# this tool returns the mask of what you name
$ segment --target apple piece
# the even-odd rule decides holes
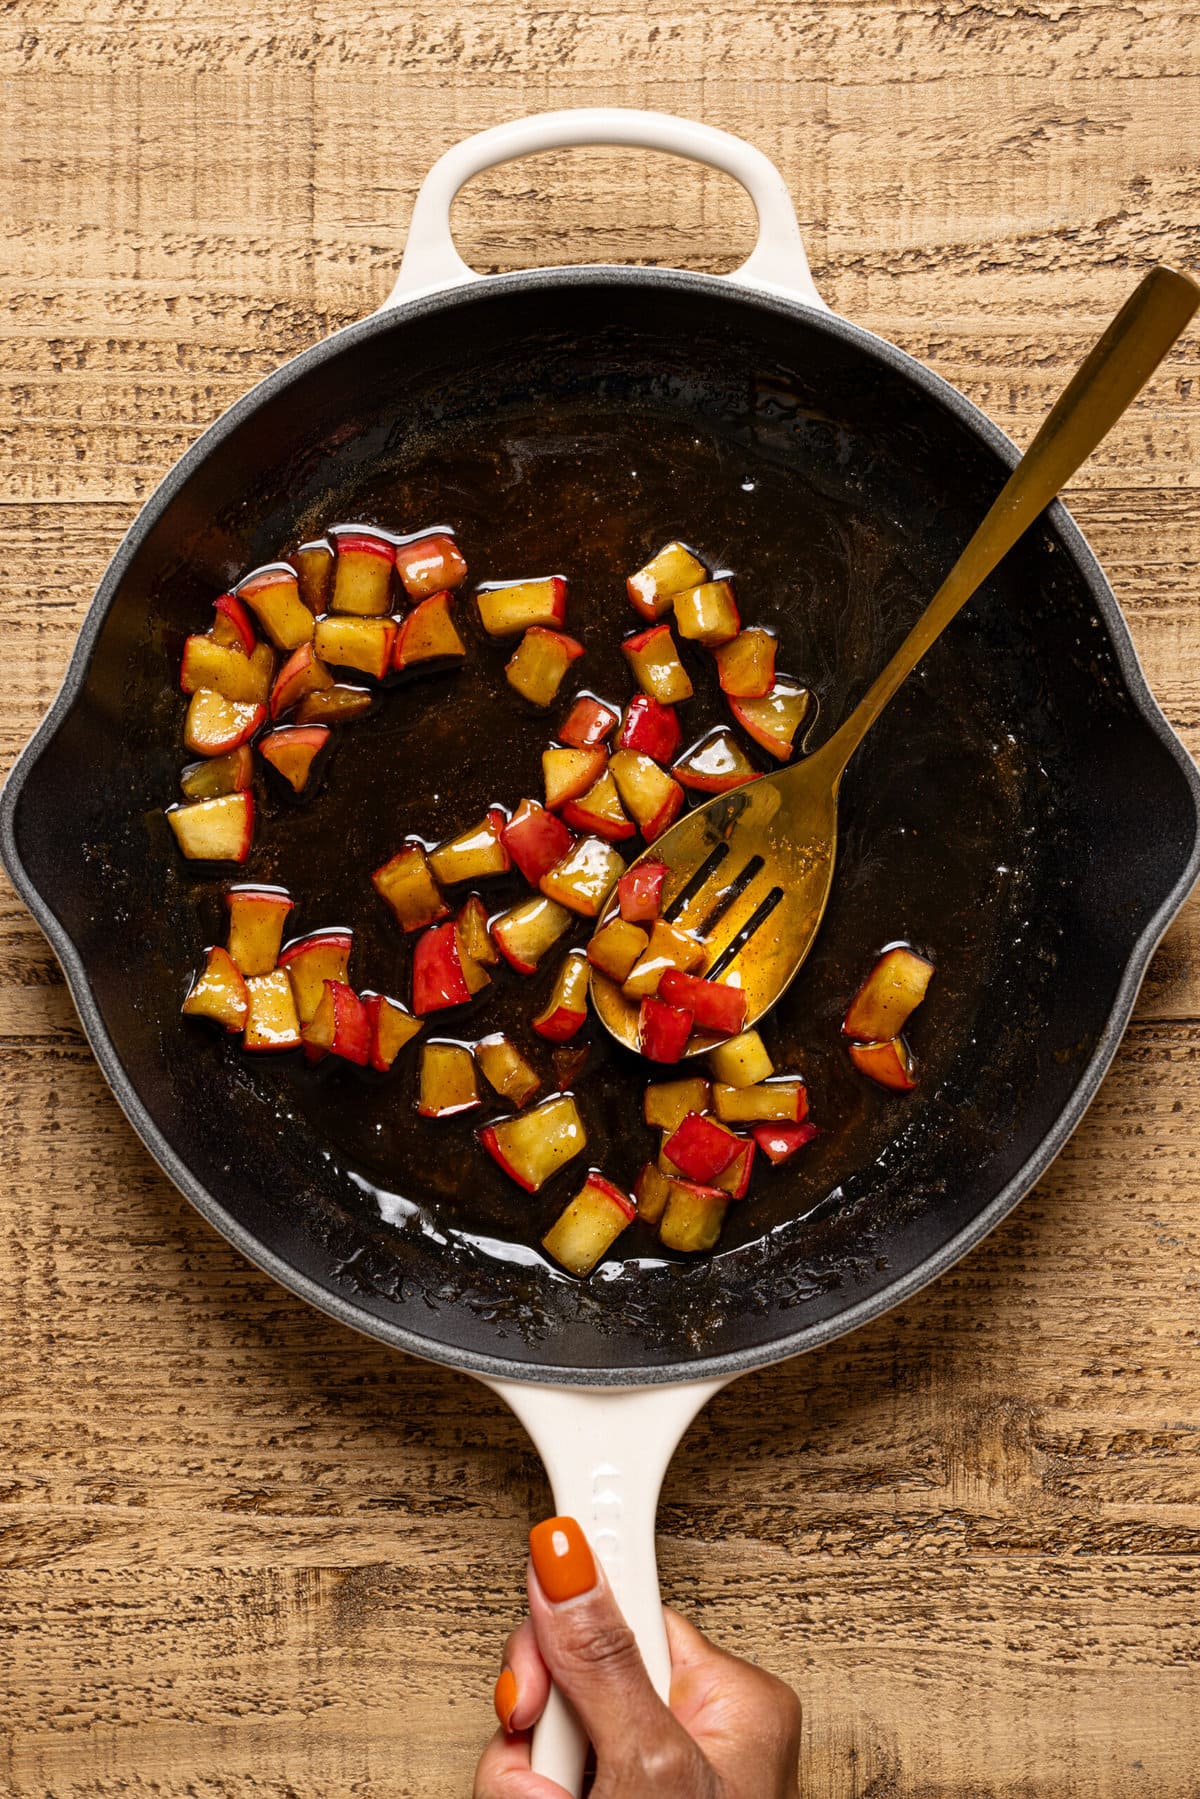
[[[686,1178],[711,1186],[739,1155],[742,1147],[742,1140],[715,1121],[696,1112],[689,1112],[663,1145],[665,1153]]]
[[[250,745],[244,744],[224,755],[203,760],[189,765],[181,772],[180,785],[185,798],[192,800],[217,798],[224,794],[242,791],[250,786],[253,774],[253,760]]]
[[[511,867],[511,858],[501,836],[508,821],[503,808],[492,806],[483,820],[430,853],[429,863],[435,878],[445,884],[481,879],[508,872]]]
[[[656,995],[664,972],[671,967],[690,972],[701,966],[705,959],[705,948],[695,937],[660,919],[653,922],[648,948],[623,985],[623,991],[628,998],[637,1000]]]
[[[542,762],[547,808],[554,810],[584,795],[599,779],[607,765],[607,752],[601,747],[586,749],[552,746],[542,753]]]
[[[378,534],[359,527],[350,527],[333,533],[336,550],[332,596],[329,603],[331,612],[368,616],[384,616],[390,611],[392,575],[396,553],[394,544]]]
[[[533,580],[485,584],[476,589],[476,596],[481,621],[489,636],[517,635],[536,625],[555,631],[566,621],[567,581],[562,575]]]
[[[809,710],[810,696],[807,689],[789,677],[778,674],[769,693],[758,699],[728,698],[730,710],[736,720],[758,744],[779,761],[787,761],[793,753],[795,735]]]
[[[389,1071],[400,1051],[422,1029],[422,1021],[413,1017],[406,1007],[389,996],[372,992],[364,992],[361,997],[368,1021],[370,1036],[368,1060],[370,1068],[382,1073]]]
[[[499,954],[491,938],[488,911],[478,895],[471,895],[459,911],[456,921],[461,956],[482,965],[493,966],[499,962]]]
[[[393,653],[393,667],[398,672],[413,666],[435,661],[465,658],[467,649],[454,623],[452,596],[447,592],[439,592],[418,604],[403,621],[396,636]]]
[[[284,1051],[299,1047],[301,1042],[300,1026],[291,985],[286,970],[277,968],[270,972],[246,980],[248,1008],[243,1037],[242,1049],[252,1052]]]
[[[759,775],[730,731],[724,727],[717,727],[693,744],[673,766],[674,777],[687,788],[707,794],[722,793],[757,779]]]
[[[704,582],[673,597],[675,623],[681,637],[713,648],[733,640],[742,627],[731,581],[727,579]]]
[[[541,958],[573,924],[570,911],[552,899],[538,896],[513,907],[492,921],[491,932],[493,940],[503,956],[520,974],[530,975],[534,973]]]
[[[648,1161],[644,1165],[633,1188],[633,1195],[637,1202],[637,1216],[651,1225],[658,1223],[661,1218],[669,1196],[671,1182],[654,1161]]]
[[[311,613],[318,616],[325,613],[332,583],[334,564],[334,551],[327,539],[316,539],[303,544],[288,558],[296,570],[300,597]]]
[[[640,1052],[649,1059],[664,1063],[677,1062],[682,1056],[692,1030],[693,1021],[692,1014],[685,1009],[670,1006],[655,997],[648,997],[641,1000],[638,1030]]]
[[[331,615],[316,620],[314,646],[317,657],[328,665],[352,668],[379,680],[387,673],[391,664],[397,629],[396,623],[392,618]]]
[[[609,769],[621,799],[632,814],[646,842],[652,843],[670,826],[684,806],[684,791],[677,781],[648,756],[624,749],[617,751],[610,760]],[[568,807],[563,816],[570,816]]]
[[[453,921],[429,927],[417,939],[414,947],[412,975],[413,1011],[422,1017],[434,1011],[466,1003],[490,978],[481,966],[463,960]]]
[[[410,600],[422,601],[437,593],[458,588],[466,578],[468,566],[452,534],[446,531],[436,531],[409,538],[396,546],[395,565],[406,594]]]
[[[219,644],[210,636],[192,635],[185,642],[181,666],[180,684],[185,695],[209,688],[233,703],[264,703],[267,699],[274,667],[274,656],[268,645],[258,645],[252,655],[246,656],[241,649]]]
[[[540,1078],[510,1039],[502,1033],[496,1033],[477,1042],[474,1047],[475,1058],[486,1079],[497,1093],[519,1108],[523,1107],[541,1085]]]
[[[542,1037],[559,1044],[569,1041],[585,1022],[587,1016],[589,983],[589,965],[583,952],[577,949],[569,951],[560,967],[546,1008],[532,1020],[533,1029]]]
[[[191,696],[185,721],[183,737],[185,748],[195,755],[218,756],[234,750],[249,740],[266,719],[266,708],[261,703],[229,701],[211,689],[197,689]]]
[[[524,634],[515,652],[506,665],[505,672],[509,684],[526,699],[540,707],[547,707],[553,702],[571,664],[584,654],[583,644],[565,634],[538,626],[531,626]]]
[[[548,811],[535,801],[523,799],[513,817],[502,829],[501,838],[504,847],[528,882],[535,887],[542,877],[562,859],[575,841],[573,834],[555,813]]]
[[[760,627],[742,629],[734,638],[716,648],[714,654],[720,687],[727,696],[738,699],[760,698],[769,694],[774,684],[777,641],[774,634]]]
[[[426,1118],[442,1118],[457,1115],[474,1108],[480,1103],[473,1057],[469,1049],[460,1044],[434,1041],[426,1043],[421,1050],[418,1110],[419,1115]]]
[[[567,1090],[580,1078],[590,1058],[592,1046],[585,1042],[581,1044],[560,1044],[551,1052],[556,1084],[560,1090]]]
[[[297,648],[282,666],[270,690],[270,714],[274,721],[313,691],[328,689],[334,685],[333,676],[316,656],[313,644],[309,642]]]
[[[560,1094],[543,1101],[530,1112],[501,1120],[480,1132],[480,1141],[507,1174],[527,1192],[536,1192],[565,1164],[583,1151],[588,1139],[573,1096]]]
[[[586,955],[588,962],[618,984],[625,980],[648,945],[648,933],[638,926],[617,916],[599,929],[587,947]]]
[[[658,996],[669,1004],[684,1007],[692,1012],[697,1028],[724,1036],[734,1036],[741,1032],[746,1016],[746,996],[743,991],[724,982],[704,979],[677,969],[672,968],[664,971],[658,987]]]
[[[799,1124],[807,1117],[808,1107],[807,1091],[804,1081],[798,1077],[781,1077],[739,1088],[717,1081],[713,1087],[713,1108],[718,1119],[725,1123],[785,1122]]]
[[[856,1068],[879,1085],[894,1091],[911,1091],[917,1084],[914,1062],[907,1044],[901,1035],[887,1041],[870,1043],[847,1042],[849,1057]]]
[[[328,979],[324,984],[322,996],[310,1021],[302,1027],[302,1038],[306,1045],[323,1053],[333,1054],[358,1066],[366,1066],[370,1058],[372,1033],[370,1016],[362,1000],[348,984]]]
[[[405,932],[420,930],[448,916],[450,910],[435,880],[425,848],[418,840],[410,840],[394,856],[374,871],[371,878],[376,889],[389,905]]]
[[[843,1034],[860,1042],[886,1041],[899,1036],[912,1012],[922,1003],[935,970],[934,965],[906,945],[897,944],[884,951],[851,1001],[842,1026]]]
[[[548,898],[585,917],[596,917],[602,909],[613,887],[625,868],[625,863],[613,847],[601,838],[591,836],[579,839],[568,853],[539,881],[540,889]]]
[[[329,727],[322,725],[279,727],[260,740],[258,747],[260,754],[290,785],[298,794],[307,786],[315,760],[325,747],[330,737]]]
[[[660,1240],[667,1247],[686,1254],[711,1250],[717,1243],[726,1211],[731,1202],[729,1194],[720,1189],[685,1180],[672,1180],[659,1228]]]
[[[196,802],[168,808],[166,816],[182,854],[189,860],[245,862],[252,842],[255,811],[253,795],[247,789]]]
[[[656,620],[669,610],[674,595],[694,587],[707,578],[708,570],[689,548],[680,541],[674,540],[667,544],[642,568],[626,579],[627,594],[636,611],[648,621]]]
[[[714,1180],[713,1185],[724,1190],[734,1199],[744,1198],[749,1189],[757,1147],[755,1142],[738,1137],[741,1148],[729,1166]]]
[[[668,763],[678,750],[682,740],[682,733],[677,714],[671,706],[664,705],[647,693],[639,693],[630,700],[624,715],[618,740],[618,748],[647,756],[659,763]]]
[[[286,972],[291,982],[298,1017],[302,1027],[311,1020],[320,1002],[326,981],[346,982],[353,938],[351,931],[339,929],[323,929],[292,941],[278,955],[278,966]]]
[[[625,639],[621,647],[641,689],[664,705],[671,705],[691,697],[694,689],[679,657],[669,624],[664,623]]]
[[[257,643],[257,638],[252,620],[246,608],[233,592],[228,592],[218,597],[214,603],[215,616],[211,632],[213,641],[223,646],[237,648],[247,657],[252,655]]]
[[[300,700],[295,713],[295,722],[300,725],[324,723],[334,724],[348,722],[373,710],[376,704],[376,697],[367,689],[336,683],[329,688],[312,690]]]
[[[289,565],[281,563],[266,566],[251,573],[235,589],[236,598],[253,612],[268,639],[282,652],[289,653],[311,640],[314,633],[314,616],[300,597],[296,573]]]
[[[568,1204],[555,1223],[542,1239],[542,1248],[567,1271],[581,1278],[589,1274],[636,1215],[635,1207],[623,1192],[595,1170],[591,1170],[582,1189]]]
[[[591,832],[609,841],[622,841],[634,835],[637,828],[622,808],[618,790],[610,772],[606,769],[588,791],[577,800],[570,800],[562,806],[561,817],[566,824],[585,833]]]
[[[194,978],[181,1008],[185,1015],[209,1018],[231,1033],[239,1032],[244,1028],[249,1008],[249,998],[244,977],[225,948],[215,947],[208,950],[204,969]]]
[[[797,1125],[765,1122],[751,1125],[750,1132],[756,1144],[773,1164],[780,1164],[818,1135],[818,1127],[809,1121]]]
[[[647,1086],[644,1093],[643,1110],[644,1121],[649,1127],[670,1132],[675,1130],[690,1112],[703,1113],[710,1109],[711,1095],[710,1084],[702,1075]]]
[[[616,724],[619,716],[615,709],[586,692],[578,697],[558,733],[561,742],[575,748],[592,748],[602,743]]]
[[[229,915],[228,952],[243,976],[250,977],[270,973],[277,964],[285,923],[295,903],[284,889],[277,887],[234,887],[225,894]]]
[[[639,923],[656,921],[661,910],[663,889],[668,871],[666,864],[655,859],[643,857],[625,872],[618,882],[618,905],[621,916],[630,922]]]
[[[708,1064],[716,1080],[732,1088],[746,1088],[767,1080],[774,1072],[774,1066],[758,1030],[750,1029],[716,1046],[708,1052]]]

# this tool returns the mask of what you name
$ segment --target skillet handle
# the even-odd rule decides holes
[[[826,309],[813,283],[791,196],[778,169],[761,151],[737,137],[708,125],[662,113],[624,108],[580,108],[547,113],[494,126],[453,146],[431,167],[416,197],[398,280],[381,310],[386,310],[415,295],[481,279],[459,256],[452,238],[450,212],[454,198],[467,180],[489,167],[556,148],[592,145],[623,145],[669,152],[718,168],[736,179],[749,193],[758,215],[759,235],[750,257],[727,278],[753,288],[784,293],[816,307]]]
[[[662,1614],[655,1549],[655,1519],[662,1480],[679,1441],[707,1401],[727,1383],[726,1377],[680,1385],[622,1389],[547,1386],[488,1379],[484,1382],[511,1407],[530,1435],[550,1477],[556,1513],[574,1516],[583,1527],[635,1635],[656,1690],[666,1699],[670,1681],[670,1662]],[[534,1733],[531,1758],[534,1771],[558,1782],[574,1799],[581,1793],[588,1744],[573,1709],[556,1688]]]

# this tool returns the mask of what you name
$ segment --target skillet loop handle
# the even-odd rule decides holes
[[[432,166],[417,195],[398,279],[381,312],[414,296],[481,279],[460,257],[453,242],[450,218],[452,202],[465,182],[487,168],[552,149],[590,145],[630,146],[669,152],[720,169],[738,181],[751,196],[758,218],[759,234],[750,258],[727,278],[744,286],[784,294],[825,310],[812,279],[791,196],[778,169],[761,151],[735,136],[702,123],[655,112],[622,108],[580,108],[542,114],[498,125],[456,144]]]

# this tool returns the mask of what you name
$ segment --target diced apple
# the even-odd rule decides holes
[[[554,810],[585,794],[601,776],[607,766],[607,752],[601,747],[587,749],[553,746],[543,752],[542,761],[546,796],[545,803],[549,809]]]
[[[274,667],[274,657],[269,645],[258,645],[252,655],[246,656],[240,648],[217,644],[211,636],[194,635],[187,638],[184,646],[180,680],[182,692],[191,694],[201,689],[213,690],[229,701],[237,703],[264,703],[267,699]]]
[[[205,967],[193,981],[182,1007],[183,1014],[208,1018],[223,1026],[231,1034],[244,1029],[249,1007],[249,998],[243,976],[226,950],[215,947],[208,950]]]
[[[191,695],[184,727],[184,746],[194,755],[219,756],[235,749],[250,739],[266,719],[266,708],[261,703],[228,701],[211,689],[198,689]]]
[[[584,654],[584,646],[566,634],[533,625],[524,634],[505,670],[507,680],[514,689],[533,704],[546,708],[553,702],[571,664]]]
[[[934,965],[905,945],[894,945],[881,955],[850,1003],[842,1028],[843,1034],[861,1042],[887,1041],[899,1035],[910,1015],[923,1000],[934,973]]]
[[[333,576],[334,554],[331,544],[324,538],[303,543],[289,558],[297,573],[300,597],[313,615],[322,615],[326,610]]]
[[[211,635],[215,642],[226,647],[235,647],[248,657],[252,655],[257,643],[253,622],[245,606],[233,593],[225,593],[218,597],[214,603],[215,614]]]
[[[774,1066],[758,1030],[750,1029],[716,1046],[708,1052],[708,1064],[716,1080],[732,1088],[746,1088],[767,1080],[774,1072]]]
[[[626,1195],[612,1183],[593,1169],[582,1189],[568,1204],[556,1222],[542,1239],[542,1248],[569,1272],[582,1278],[591,1272],[636,1214],[635,1208]]]
[[[255,812],[253,794],[244,790],[189,804],[170,808],[165,814],[181,851],[188,860],[244,862],[252,844]]]
[[[618,790],[610,772],[606,769],[588,791],[578,799],[568,801],[563,805],[561,815],[566,824],[585,833],[591,832],[609,841],[622,841],[634,835],[637,828],[622,808]]]
[[[733,640],[740,631],[741,622],[730,580],[723,579],[704,583],[674,596],[673,605],[676,626],[681,636],[709,647],[715,647]]]
[[[725,792],[758,778],[759,771],[755,769],[730,731],[719,726],[692,745],[674,765],[673,772],[676,779],[689,789],[708,794]]]
[[[492,940],[487,909],[478,895],[471,895],[461,908],[456,919],[456,928],[458,935],[461,955],[482,965],[493,966],[499,961],[499,954]]]
[[[644,1120],[648,1127],[673,1132],[690,1112],[703,1113],[710,1109],[710,1084],[703,1076],[697,1076],[647,1086],[644,1093],[643,1110]]]
[[[777,641],[772,633],[759,627],[751,627],[743,630],[731,640],[717,647],[714,653],[720,687],[725,694],[735,699],[752,699],[767,696],[774,685]]]
[[[453,921],[429,927],[417,939],[414,947],[412,977],[413,1011],[423,1017],[434,1011],[466,1003],[477,988],[468,978],[468,966],[484,978],[478,985],[485,984],[489,978],[480,965],[463,962]]]
[[[621,916],[632,923],[652,922],[657,919],[661,910],[663,889],[668,871],[666,863],[644,856],[624,874],[618,883],[618,903]]]
[[[678,716],[673,707],[663,705],[649,694],[640,692],[631,699],[624,714],[618,740],[618,748],[647,756],[661,764],[669,762],[679,749],[682,737]]]
[[[328,665],[353,668],[378,680],[383,678],[390,668],[397,631],[396,622],[390,618],[329,615],[316,620],[314,647],[317,657]]]
[[[561,743],[578,748],[591,748],[603,742],[617,722],[619,714],[614,709],[590,694],[583,694],[576,701],[558,733]]]
[[[229,912],[228,952],[243,976],[250,977],[272,972],[278,960],[285,923],[295,903],[284,889],[275,887],[235,888],[229,890],[225,897]]]
[[[555,813],[548,811],[535,801],[523,799],[513,817],[501,832],[502,843],[526,880],[534,887],[567,852],[575,840],[572,833]]]
[[[663,1146],[666,1154],[687,1179],[710,1185],[738,1157],[743,1146],[741,1139],[712,1119],[694,1111],[687,1114]]]
[[[422,1021],[415,1018],[401,1003],[386,995],[370,992],[361,995],[370,1028],[369,1066],[381,1073],[390,1070],[399,1052],[422,1029]]]
[[[795,735],[808,712],[810,697],[807,689],[786,676],[776,676],[772,689],[766,696],[756,699],[728,698],[731,713],[753,739],[779,761],[787,761],[793,753]]]
[[[631,603],[639,614],[647,620],[655,620],[669,610],[674,595],[693,587],[706,579],[709,570],[681,541],[671,541],[645,565],[626,580],[627,592]]]
[[[541,1085],[540,1078],[510,1039],[502,1033],[496,1033],[474,1044],[475,1058],[486,1079],[497,1093],[519,1108],[523,1107]]]
[[[710,1250],[716,1246],[731,1196],[722,1190],[685,1180],[672,1180],[660,1226],[660,1239],[664,1246],[680,1252],[695,1253]]]
[[[692,1030],[693,1021],[692,1014],[685,1009],[673,1007],[655,997],[642,999],[639,1013],[638,1040],[641,1053],[649,1059],[663,1063],[674,1063],[681,1059]]]
[[[587,959],[591,964],[618,984],[624,981],[648,945],[648,932],[618,916],[599,929],[587,947]]]
[[[690,972],[701,966],[705,959],[704,946],[691,935],[660,919],[653,923],[647,950],[623,985],[623,991],[628,998],[637,1000],[656,995],[663,974],[670,967]]]
[[[276,729],[259,741],[258,748],[260,753],[290,785],[298,794],[307,786],[315,762],[329,740],[331,730],[325,725],[296,726]]]
[[[678,782],[649,757],[629,750],[618,750],[610,760],[609,770],[622,800],[633,816],[646,842],[652,843],[671,825],[683,807],[684,793]]]
[[[364,1003],[347,983],[329,980],[324,983],[322,996],[312,1017],[302,1028],[302,1039],[308,1047],[339,1057],[357,1066],[367,1066],[370,1057],[371,1043],[371,1020]]]
[[[819,1134],[818,1127],[810,1122],[795,1125],[763,1122],[751,1125],[751,1135],[758,1146],[773,1164],[780,1164],[813,1139]]]
[[[664,705],[672,705],[693,696],[694,688],[680,660],[669,624],[664,623],[625,639],[621,646],[641,689]]]
[[[253,773],[253,759],[250,745],[244,744],[227,754],[188,765],[181,773],[180,783],[183,794],[189,800],[213,799],[228,793],[242,791],[251,785]]]
[[[253,1052],[282,1051],[297,1048],[301,1042],[300,1024],[288,975],[285,969],[277,968],[271,972],[246,980],[248,1008],[243,1037],[243,1049]]]
[[[749,1188],[756,1152],[756,1144],[743,1138],[738,1138],[741,1147],[738,1154],[726,1169],[714,1180],[713,1185],[722,1189],[735,1199],[744,1198]]]
[[[652,1225],[656,1224],[661,1218],[669,1196],[671,1181],[659,1168],[654,1161],[648,1161],[643,1167],[633,1188],[633,1195],[637,1202],[637,1216]]]
[[[517,635],[536,625],[557,631],[564,623],[566,614],[567,582],[562,576],[554,576],[535,580],[488,584],[477,588],[477,600],[481,622],[490,636]]]
[[[625,863],[613,847],[601,838],[592,836],[579,839],[563,859],[540,880],[540,889],[548,898],[585,917],[596,917],[602,909],[613,887],[625,868]]]
[[[418,1113],[424,1118],[442,1118],[457,1115],[474,1108],[480,1103],[473,1057],[468,1049],[458,1044],[442,1042],[428,1042],[422,1047],[420,1065]]]
[[[346,531],[335,532],[336,556],[330,611],[365,616],[384,616],[390,611],[392,575],[396,554],[394,545],[382,536],[352,528]]]
[[[423,845],[413,839],[371,875],[375,888],[391,907],[398,921],[406,932],[420,930],[446,917],[450,910],[434,878],[428,856]]]
[[[396,637],[393,654],[393,666],[397,671],[428,662],[465,658],[466,646],[454,623],[452,596],[447,592],[439,592],[418,604],[403,621]]]
[[[847,1047],[851,1061],[858,1070],[881,1086],[896,1091],[911,1091],[917,1084],[914,1062],[904,1038],[899,1036],[888,1041],[871,1043],[848,1042]]]
[[[314,616],[300,597],[296,573],[288,564],[275,564],[255,571],[239,584],[235,591],[237,598],[254,613],[267,637],[281,651],[289,653],[313,638]]]
[[[805,1082],[797,1077],[786,1077],[739,1088],[717,1081],[713,1087],[713,1110],[722,1122],[734,1124],[766,1122],[802,1123],[807,1116],[808,1104]]]
[[[428,533],[401,543],[396,547],[395,560],[396,568],[407,596],[413,601],[422,601],[437,593],[457,588],[464,580],[468,571],[466,561],[452,535],[442,532]]]
[[[559,969],[550,998],[544,1010],[532,1020],[533,1029],[548,1040],[560,1044],[569,1041],[585,1022],[587,1016],[589,983],[589,968],[584,953],[578,949],[568,953]]]
[[[560,1044],[552,1050],[555,1084],[559,1090],[568,1090],[581,1076],[591,1055],[591,1046],[585,1042],[581,1044]]]
[[[330,688],[334,685],[333,676],[315,654],[312,642],[301,646],[291,654],[279,672],[270,690],[270,711],[272,719],[277,719],[312,692]]]
[[[347,685],[335,684],[328,688],[311,691],[300,700],[295,716],[296,724],[305,725],[323,723],[331,724],[348,722],[373,710],[377,700],[369,690]]]
[[[279,954],[278,964],[287,974],[291,982],[298,1016],[302,1026],[310,1021],[319,1005],[326,980],[346,982],[353,935],[349,930],[327,929],[311,933],[287,945]]]
[[[504,843],[502,834],[507,823],[507,816],[500,807],[491,807],[483,820],[430,853],[429,863],[435,878],[445,884],[481,879],[508,872],[511,866],[511,857]]]
[[[530,975],[534,973],[541,958],[572,925],[571,912],[551,898],[535,897],[512,908],[492,921],[491,930],[493,940],[509,964],[522,974]]]
[[[507,1174],[527,1192],[536,1192],[560,1168],[584,1150],[588,1139],[573,1096],[563,1094],[545,1100],[531,1111],[486,1127],[480,1134],[480,1141]]]
[[[696,1028],[726,1036],[734,1036],[740,1032],[745,1022],[747,998],[743,991],[724,982],[709,980],[675,969],[664,970],[658,989],[658,996],[669,1004],[683,1007],[693,1012]]]

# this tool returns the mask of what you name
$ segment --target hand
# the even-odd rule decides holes
[[[574,1705],[595,1749],[597,1770],[591,1799],[797,1799],[801,1705],[790,1688],[777,1678],[718,1649],[677,1613],[664,1609],[673,1670],[668,1708],[655,1693],[631,1633],[576,1521],[557,1517],[531,1531],[528,1582],[530,1617],[508,1638],[495,1703],[502,1727],[488,1746],[477,1768],[473,1799],[564,1799],[564,1788],[531,1772],[529,1733],[545,1707],[552,1679]]]

